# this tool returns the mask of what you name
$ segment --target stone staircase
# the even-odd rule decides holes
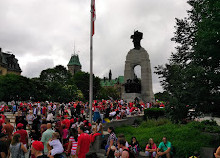
[[[13,114],[12,112],[4,112],[4,115],[10,120],[10,124],[13,126],[14,126],[15,129],[15,122],[16,114],[18,113]],[[26,130],[29,134],[30,131],[28,126],[26,126]]]
[[[14,126],[15,124],[15,117],[16,113],[14,116],[12,112],[4,112],[4,115],[9,119],[11,124]]]

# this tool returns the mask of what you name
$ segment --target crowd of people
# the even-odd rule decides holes
[[[12,103],[10,108],[6,105],[2,105],[0,109],[0,158],[12,157],[13,158],[28,156],[32,158],[62,158],[64,154],[68,157],[77,158],[86,158],[85,154],[89,152],[90,144],[94,142],[97,136],[103,135],[103,119],[108,118],[109,120],[116,119],[121,119],[130,115],[140,114],[145,108],[149,108],[155,106],[151,103],[133,102],[127,103],[122,100],[117,101],[105,100],[100,101],[94,101],[92,111],[93,109],[93,120],[96,124],[92,125],[87,118],[89,111],[88,103],[84,103],[80,101],[64,104],[44,102],[21,102],[18,104]],[[129,146],[126,141],[125,148],[123,141],[125,141],[124,136],[120,135],[118,139],[114,133],[114,127],[109,127],[108,131],[110,135],[107,141],[106,148],[106,154],[109,158],[114,157],[128,158],[127,155],[131,149],[137,155],[140,150],[139,143],[134,136]],[[160,156],[160,152],[155,150],[156,146],[151,139],[146,149],[146,156],[151,157]],[[10,119],[4,115],[4,111],[11,111],[15,117],[15,122],[14,126],[10,123]],[[162,103],[156,106],[163,107]],[[162,149],[166,147],[160,145]],[[127,146],[129,150],[126,151]],[[167,147],[169,147],[168,143]]]
[[[12,105],[8,105],[4,104],[0,105],[0,112],[7,111],[11,111],[15,114],[18,110],[19,109],[21,113],[27,115],[27,113],[31,110],[35,116],[39,113],[41,113],[43,117],[44,120],[47,115],[48,117],[47,119],[51,119],[51,114],[49,117],[48,115],[49,112],[54,113],[52,114],[56,113],[56,110],[60,111],[62,116],[67,115],[75,116],[78,115],[82,114],[83,115],[88,116],[89,112],[89,106],[88,102],[85,103],[81,101],[76,101],[78,102],[70,102],[65,104],[53,103],[45,102],[47,103],[37,102],[20,102],[19,104],[15,104],[14,102],[9,103]],[[92,110],[94,113],[99,112],[99,114],[103,114],[104,116],[102,117],[113,119],[111,118],[121,119],[129,115],[139,114],[145,108],[158,107],[162,108],[166,106],[162,103],[157,102],[155,103],[146,103],[137,101],[128,103],[123,100],[105,100],[99,101],[95,100],[92,107]],[[69,113],[67,109],[70,109],[70,115]],[[59,106],[59,108],[56,107]]]

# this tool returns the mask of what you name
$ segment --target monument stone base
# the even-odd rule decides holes
[[[133,102],[136,97],[140,100],[142,100],[142,98],[140,93],[122,93],[122,99],[128,102]]]
[[[133,102],[136,97],[140,100],[138,101],[149,102],[154,102],[155,101],[154,97],[144,94],[138,93],[122,93],[122,97],[121,98],[126,101],[129,102]]]

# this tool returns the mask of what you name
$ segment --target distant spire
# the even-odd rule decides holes
[[[75,42],[74,40],[74,57],[76,55]]]
[[[110,68],[109,75],[109,81],[113,80],[112,79],[112,73]]]

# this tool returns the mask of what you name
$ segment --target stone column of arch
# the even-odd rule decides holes
[[[154,102],[154,96],[152,88],[152,80],[151,67],[150,62],[149,55],[145,49],[143,48],[139,49],[141,50],[133,49],[131,49],[128,53],[126,57],[124,75],[124,82],[126,83],[128,79],[134,80],[134,67],[138,65],[142,66],[141,67],[141,92],[140,96],[143,101],[148,102]],[[123,99],[129,98],[128,97],[128,96],[130,97],[133,95],[126,93],[124,90]],[[139,96],[134,94],[133,96]]]

